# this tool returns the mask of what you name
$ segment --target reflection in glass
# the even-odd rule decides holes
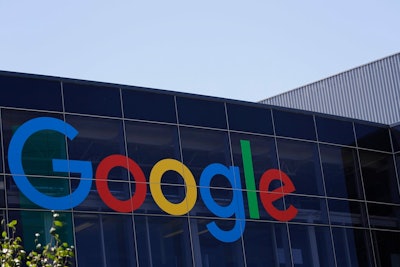
[[[55,158],[62,159],[66,159],[66,152],[65,137],[63,134],[53,131],[44,130],[34,134],[29,138],[24,146],[22,156],[24,170],[26,174],[41,175],[54,175],[51,159]],[[13,135],[19,126],[32,119],[40,117],[51,117],[56,119],[63,120],[62,115],[56,114],[48,114],[40,112],[33,112],[2,109],[2,114],[3,136],[5,147],[5,152],[7,152],[9,144]],[[6,163],[8,160],[8,153],[5,153]],[[8,163],[6,165],[6,172],[9,173]]]
[[[319,223],[328,224],[328,216],[327,211],[326,202],[325,198],[307,197],[292,195],[288,195],[284,197],[285,201],[286,207],[293,205],[298,211],[297,215],[292,221],[300,222],[313,223]]]
[[[339,225],[360,226],[367,227],[368,223],[366,217],[366,211],[364,202],[349,201],[345,200],[328,199],[329,212],[331,224]]]
[[[383,127],[375,126],[371,124],[367,124],[355,123],[355,129],[357,141],[359,147],[372,149],[377,150],[390,152],[392,151],[388,127]]]
[[[293,182],[296,189],[294,193],[299,194],[320,195],[324,195],[323,185],[318,153],[317,145],[313,143],[289,140],[281,139],[277,139],[278,152],[281,170],[289,176]]]
[[[276,152],[276,148],[274,138],[268,137],[250,135],[231,133],[231,142],[233,154],[234,165],[239,167],[241,177],[242,187],[244,189],[246,189],[244,169],[243,164],[243,160],[245,156],[242,152],[240,140],[248,140],[250,143],[251,154],[249,157],[253,165],[254,177],[256,189],[258,190],[261,177],[266,170],[273,169],[278,169],[278,165]],[[280,184],[276,185],[279,186]]]
[[[222,243],[213,236],[208,230],[206,226],[209,223],[214,222],[222,229],[231,230],[235,223],[235,220],[222,220],[214,219],[216,220],[200,219],[191,219],[191,227],[193,247],[195,258],[195,266],[226,267],[240,267],[244,266],[244,259],[242,243],[241,239],[231,243]]]
[[[358,199],[362,199],[363,197],[361,181],[360,176],[361,176],[358,163],[357,151],[355,149],[349,148],[325,145],[320,145],[321,160],[325,182],[327,196],[347,198]]]
[[[367,203],[369,218],[370,222],[370,226],[374,228],[393,229],[400,229],[400,207],[393,205],[388,205],[372,203]]]
[[[226,166],[230,166],[231,162],[229,144],[227,132],[180,127],[180,133],[182,146],[183,162],[192,172],[196,180],[197,185],[200,178],[200,176],[205,167],[212,163],[219,163]],[[231,188],[230,184],[227,179],[221,176],[216,176],[211,182],[211,186],[216,187],[226,187]]]
[[[79,133],[73,140],[68,140],[68,148],[69,158],[72,160],[80,160],[93,162],[92,163],[94,174],[100,161],[106,157],[115,154],[126,155],[125,151],[124,134],[122,121],[118,120],[85,117],[69,115],[70,116],[66,116],[66,121],[74,127]],[[127,170],[123,168],[115,168],[109,175],[108,180],[127,180]]]
[[[132,224],[132,217],[121,215],[89,214],[75,213],[75,221],[76,249],[76,255],[80,266],[96,266],[100,267],[113,266],[117,267],[136,266],[136,262],[134,240],[134,236]]]
[[[164,267],[171,266],[179,266],[184,267],[193,265],[190,240],[189,235],[189,231],[187,218],[182,218],[163,216],[156,217],[154,216],[135,216],[135,223],[138,246],[139,265],[142,266]]]
[[[152,167],[159,161],[163,159],[170,158],[180,161],[178,130],[176,126],[164,125],[127,121],[125,122],[128,151],[128,156],[140,166],[144,173],[147,180],[148,180]],[[162,183],[178,184],[182,184],[183,181],[179,174],[171,171],[164,174],[162,179]]]
[[[332,229],[335,251],[337,266],[344,267],[367,267],[374,266],[372,255],[372,248],[370,240],[369,232],[368,230],[345,228],[341,228],[333,227]]]
[[[330,267],[334,267],[335,265],[333,253],[332,242],[329,227],[318,226],[296,225],[289,224],[289,229],[292,251],[292,255],[294,266],[321,267],[319,266]]]
[[[248,222],[246,225],[246,229],[243,236],[247,266],[272,266],[287,267],[292,266],[291,263],[290,251],[288,239],[287,229],[285,224],[270,223],[264,222]]]
[[[394,167],[393,156],[389,154],[367,151],[359,150],[360,160],[365,192],[367,200],[372,201],[392,203],[400,203],[399,196],[398,186],[395,169]]]

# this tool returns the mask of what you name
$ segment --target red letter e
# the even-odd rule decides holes
[[[275,169],[270,169],[263,174],[260,181],[260,188],[259,186],[260,193],[260,197],[263,205],[267,212],[275,219],[279,221],[289,221],[293,219],[297,215],[298,211],[292,204],[285,210],[280,210],[276,208],[272,203],[286,195],[295,191],[295,187],[293,183],[289,177],[283,172],[279,170]],[[274,180],[282,180],[282,187],[277,188],[271,191],[269,189],[270,183]]]

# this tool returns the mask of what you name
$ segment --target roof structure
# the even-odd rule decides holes
[[[261,101],[261,103],[316,112],[391,125],[396,124],[400,122],[400,53],[398,53],[344,72],[330,77],[298,88],[278,95]]]

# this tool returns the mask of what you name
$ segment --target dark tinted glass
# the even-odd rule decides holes
[[[247,266],[276,266],[287,267],[291,266],[290,251],[286,226],[285,224],[279,224],[263,222],[246,222],[246,229],[243,236]]]
[[[128,156],[138,164],[142,169],[147,179],[148,180],[152,167],[160,160],[168,158],[175,159],[180,161],[180,154],[178,133],[178,129],[176,126],[152,124],[153,123],[138,122],[126,121],[125,123],[128,149]],[[164,174],[162,181],[164,183],[177,184],[181,184],[183,180],[177,173],[170,171]]]
[[[278,169],[278,164],[276,152],[276,148],[274,138],[268,137],[259,136],[231,133],[231,142],[233,154],[234,165],[239,167],[240,172],[241,176],[242,188],[250,190],[252,189],[247,188],[245,183],[246,179],[244,170],[245,170],[243,162],[246,162],[246,168],[252,167],[253,171],[248,173],[248,179],[252,179],[250,175],[254,176],[255,185],[257,190],[259,189],[259,185],[261,177],[267,170],[272,169]],[[245,146],[242,151],[241,141],[248,141],[250,148],[251,153],[247,154]],[[281,184],[279,182],[278,186]]]
[[[127,118],[155,121],[167,122],[176,123],[176,116],[174,96],[158,93],[138,91],[131,90],[127,89],[123,89],[122,93],[124,112],[124,116]]]
[[[299,113],[290,112],[275,110],[273,110],[274,121],[275,127],[276,135],[281,136],[297,138],[312,140],[316,140],[316,136],[315,131],[313,116]]]
[[[44,130],[45,131],[40,131],[32,135],[25,144],[22,155],[23,166],[26,174],[41,175],[54,175],[53,168],[51,160],[54,158],[62,159],[66,159],[66,152],[65,137],[63,134],[54,131]],[[3,109],[2,111],[3,137],[5,146],[6,172],[9,173],[8,156],[8,148],[12,137],[18,127],[32,119],[40,117],[50,117],[63,120],[62,115],[60,114],[48,114],[40,112],[33,112]]]
[[[392,138],[393,146],[395,152],[396,152],[400,151],[400,125],[393,127],[390,130]]]
[[[216,220],[200,219],[190,219],[193,242],[193,250],[199,252],[194,254],[195,266],[221,266],[240,267],[244,266],[244,257],[243,252],[242,239],[238,239],[237,241],[229,243],[222,243],[213,236],[206,228],[207,224],[214,222],[222,229],[231,229],[234,223],[234,220],[222,220],[214,219]]]
[[[134,241],[134,236],[131,216],[115,215],[108,215],[104,214],[100,215],[79,213],[75,215],[76,254],[80,266],[109,266],[124,267],[136,266],[136,257]]]
[[[192,266],[193,264],[190,242],[188,222],[187,218],[178,218],[163,216],[158,217],[148,216],[135,216],[135,222],[137,241],[139,245],[137,246],[138,252],[139,266]]]
[[[355,146],[355,138],[353,128],[353,124],[350,122],[320,117],[316,117],[316,123],[318,135],[318,140],[322,142],[341,144],[346,145]]]
[[[376,152],[364,151],[360,150],[359,152],[363,179],[366,197],[367,200],[374,201],[392,203],[399,203],[399,196],[398,185],[392,155]]]
[[[292,254],[294,266],[318,266],[331,267],[335,266],[331,235],[329,227],[314,226],[298,225],[289,225],[289,229],[291,244]]]
[[[0,209],[6,208],[5,196],[5,192],[6,188],[5,189],[6,182],[5,184],[4,176],[0,176]],[[1,215],[1,211],[0,213]]]
[[[317,144],[313,143],[289,140],[281,139],[277,139],[278,151],[281,170],[286,173],[293,182],[296,189],[294,193],[299,194],[324,195],[323,184],[319,159]]]
[[[328,196],[337,197],[357,199],[363,199],[363,193],[360,176],[361,177],[359,168],[357,152],[356,149],[325,145],[320,145],[320,151],[326,190]]]
[[[111,88],[91,85],[87,85],[72,83],[63,83],[63,91],[64,95],[65,111],[69,112],[86,114],[101,115],[106,116],[121,117],[121,113],[120,94],[118,88]]]
[[[74,210],[81,211],[98,211],[111,212],[116,211],[107,205],[105,203],[101,198],[98,192],[98,189],[96,185],[95,181],[93,181],[88,195],[78,206],[74,207]],[[107,185],[113,197],[117,199],[122,201],[129,200],[132,195],[130,189],[130,183],[122,182],[108,181]],[[71,187],[71,191],[75,192],[80,183],[82,178],[78,179],[70,179]],[[134,208],[129,208],[132,210]]]
[[[359,147],[372,149],[391,152],[392,151],[391,146],[388,128],[384,127],[379,127],[365,124],[355,123],[355,129],[357,141]]]
[[[400,207],[395,205],[388,205],[371,203],[367,203],[368,211],[370,222],[371,227],[376,228],[391,229],[395,229],[400,230]]]
[[[399,244],[400,236],[400,232],[377,231],[373,230],[372,233],[372,237],[373,241],[376,260],[378,267],[396,267],[400,265],[400,248]]]
[[[219,163],[226,166],[230,166],[231,163],[228,134],[226,132],[182,127],[180,127],[180,133],[182,146],[183,162],[192,172],[197,183],[197,185],[202,172],[210,163]],[[225,177],[215,176],[211,182],[211,186],[218,187],[226,187],[231,188],[230,184]]]
[[[66,121],[74,127],[79,133],[73,140],[67,140],[69,157],[72,160],[76,160],[91,161],[94,170],[96,170],[99,163],[106,157],[115,154],[126,155],[125,148],[123,124],[121,120],[85,117],[72,115],[66,115]],[[108,180],[128,180],[127,175],[127,170],[123,168],[117,168],[108,175]]]
[[[297,215],[292,221],[312,223],[319,223],[328,224],[328,216],[326,202],[325,198],[307,197],[292,195],[285,196],[285,201],[286,207],[293,205],[298,211]]]
[[[273,134],[272,120],[271,115],[271,110],[269,109],[252,107],[248,106],[227,103],[227,110],[229,122],[229,128],[232,130],[244,131],[258,133],[269,134]]]
[[[373,255],[369,232],[366,230],[346,228],[339,228],[333,227],[332,230],[335,250],[335,254],[338,267],[370,267],[375,266],[372,256]]]
[[[349,201],[345,200],[328,199],[329,212],[331,224],[340,225],[357,226],[361,226],[368,227],[368,223],[366,217],[366,210],[364,202]]]
[[[209,127],[218,128],[227,128],[226,120],[224,102],[218,102],[202,100],[188,98],[178,97],[177,98],[178,116],[180,124],[192,125]]]
[[[61,85],[59,81],[53,81],[38,79],[26,78],[8,77],[0,75],[0,105],[3,106],[23,108],[39,109],[57,111],[62,111]]]

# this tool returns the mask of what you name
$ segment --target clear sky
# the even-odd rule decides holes
[[[245,1],[227,0],[203,0],[199,1],[181,0],[120,0],[114,1],[92,0],[71,0],[65,1],[45,0],[0,0],[0,70],[31,73],[141,86],[251,101],[257,101],[321,79],[395,53],[400,52],[400,0],[394,0],[318,0],[249,0]]]

